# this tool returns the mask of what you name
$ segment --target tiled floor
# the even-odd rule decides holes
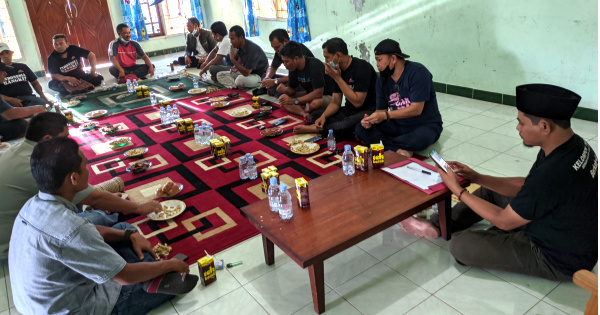
[[[441,239],[429,240],[411,235],[395,226],[354,246],[325,262],[326,302],[326,314],[582,314],[590,294],[571,282],[557,282],[509,273],[461,266],[455,262],[448,250],[448,242]],[[314,314],[308,274],[277,248],[274,266],[265,266],[260,235],[216,254],[227,262],[242,260],[241,266],[216,272],[218,281],[207,287],[200,285],[188,295],[175,298],[150,314]],[[432,146],[446,159],[465,162],[479,172],[500,176],[523,176],[529,171],[538,149],[528,149],[523,146],[516,130],[516,108],[439,93],[438,100],[444,122],[444,131],[439,141]],[[8,269],[5,264],[0,272],[0,315],[17,313],[11,299]],[[598,124],[574,119],[572,123],[574,130],[588,141],[598,153]],[[159,70],[167,71],[166,63],[172,56],[154,60]],[[191,269],[198,274],[195,264]]]

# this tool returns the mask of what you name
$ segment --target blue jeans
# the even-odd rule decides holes
[[[130,314],[134,315],[139,314],[144,314],[156,308],[175,297],[174,295],[158,294],[147,293],[143,288],[143,283],[138,283],[132,285],[122,286],[118,299],[111,313],[121,315]],[[127,244],[116,243],[110,244],[115,250],[119,254],[129,263],[136,263],[141,262],[135,251]],[[123,230],[133,228],[133,226],[125,222],[121,222],[112,226],[112,228]],[[144,257],[143,262],[155,262],[154,258],[148,253],[144,251]]]
[[[20,96],[14,97],[22,101],[22,105],[26,107],[27,106],[41,105],[45,105],[46,103],[43,99],[37,96],[33,95],[23,95],[25,96]]]

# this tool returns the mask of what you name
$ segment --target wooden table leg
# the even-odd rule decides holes
[[[265,261],[267,265],[273,265],[274,263],[274,245],[266,236],[262,235],[263,245],[265,260]]]
[[[440,225],[441,235],[445,240],[450,240],[451,236],[451,196],[438,203],[438,213]]]
[[[324,270],[323,263],[324,262],[320,261],[308,267],[309,269],[309,273],[312,293],[314,309],[318,314],[322,314],[325,310],[324,275]]]

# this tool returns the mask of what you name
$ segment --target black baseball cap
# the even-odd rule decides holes
[[[410,57],[409,55],[402,53],[399,43],[397,41],[390,39],[386,39],[382,41],[375,47],[374,52],[375,55],[396,55],[406,59]]]
[[[570,119],[573,115],[581,99],[581,96],[565,88],[547,84],[528,84],[516,86],[516,99],[517,109],[522,112],[531,115],[543,118],[562,120]]]

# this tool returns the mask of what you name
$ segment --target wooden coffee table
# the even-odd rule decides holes
[[[448,241],[450,237],[449,225],[451,202],[451,192],[447,189],[428,195],[380,170],[371,170],[367,172],[358,171],[352,176],[346,176],[341,169],[309,181],[310,209],[301,209],[297,206],[294,187],[290,188],[293,199],[293,218],[286,221],[271,219],[279,215],[270,211],[267,198],[241,209],[261,233],[266,264],[270,265],[274,263],[274,243],[302,268],[308,267],[315,312],[320,313],[325,312],[324,272],[323,261],[337,254],[344,250],[437,203],[438,207],[442,236]],[[386,166],[401,162],[407,158],[391,151],[384,152]],[[466,181],[461,185],[466,186]]]

